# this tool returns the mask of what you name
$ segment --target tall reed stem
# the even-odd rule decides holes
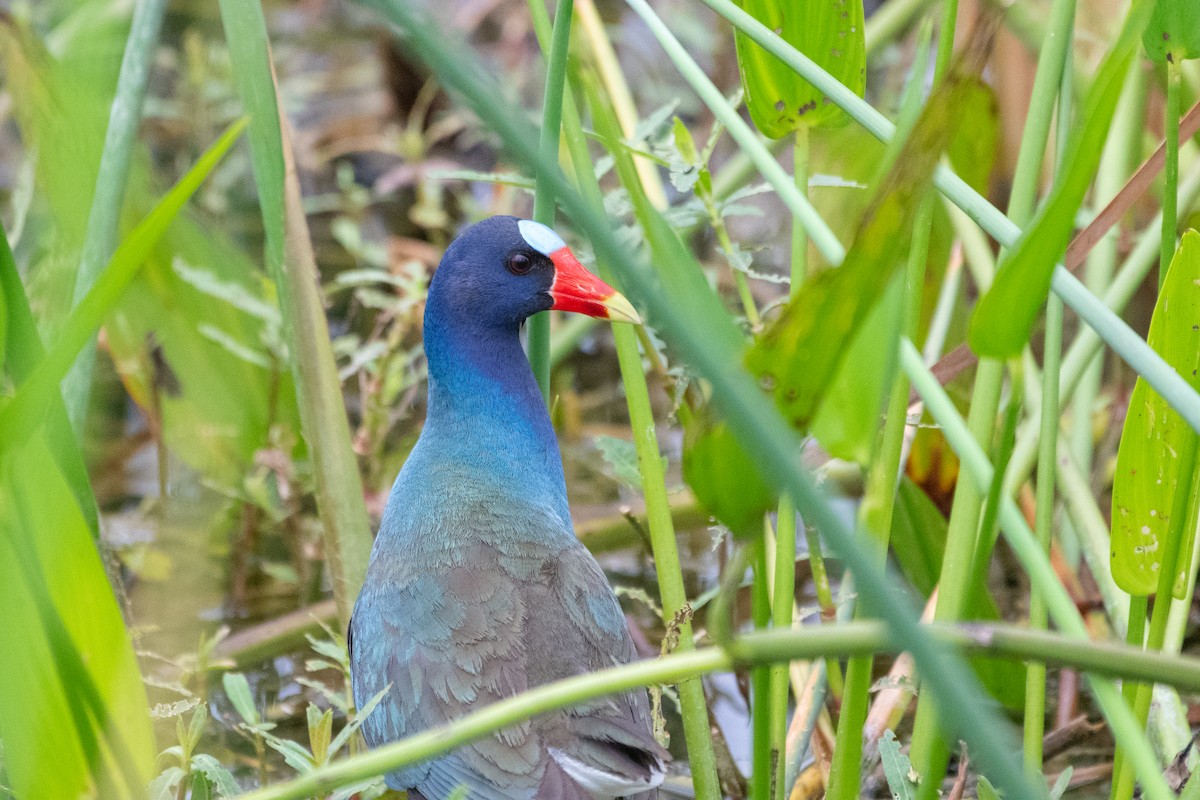
[[[1060,298],[1051,295],[1047,304],[1043,364],[1042,421],[1039,451],[1036,508],[1036,531],[1039,543],[1048,554],[1051,541],[1055,502],[1055,467],[1059,413],[1057,376],[1061,359],[1063,308]],[[1028,664],[1024,721],[1024,749],[1026,765],[1032,774],[1040,774],[1042,765],[1042,747],[1044,734],[1046,670],[1043,664]],[[1031,629],[1040,630],[1046,627],[1048,616],[1043,590],[1032,584],[1029,616]]]
[[[646,379],[634,328],[617,324],[613,329],[642,481],[643,494],[647,505],[647,520],[661,600],[667,621],[678,619],[679,635],[678,653],[694,650],[694,634],[674,529]],[[704,686],[700,677],[692,677],[678,684],[685,739],[697,800],[719,800],[721,795]],[[579,185],[585,197],[600,214],[603,209],[603,198],[592,167],[583,131],[574,102],[565,106],[565,134]],[[640,190],[641,185],[637,171],[627,153],[614,148],[616,166],[640,217],[653,213],[650,198]],[[619,136],[618,122],[593,83],[585,81],[595,126],[604,135],[612,140]],[[600,260],[601,275],[608,280],[617,281],[610,264]]]
[[[1179,170],[1179,125],[1181,113],[1181,69],[1175,58],[1168,57],[1166,65],[1167,77],[1167,94],[1165,128],[1165,147],[1164,190],[1162,204],[1163,217],[1162,222],[1158,286],[1161,290],[1176,247],[1177,206],[1176,201]]]

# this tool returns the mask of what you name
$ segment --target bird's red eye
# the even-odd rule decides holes
[[[528,273],[533,265],[532,260],[526,255],[522,253],[517,253],[510,256],[506,263],[507,268],[512,274],[521,275]]]

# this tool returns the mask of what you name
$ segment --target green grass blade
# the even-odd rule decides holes
[[[1038,796],[1014,757],[1015,742],[1010,725],[980,704],[981,690],[961,659],[936,642],[919,624],[915,608],[898,600],[896,585],[878,566],[796,460],[801,443],[746,372],[733,366],[740,354],[726,345],[732,324],[727,316],[696,323],[664,292],[643,259],[632,254],[615,239],[606,219],[599,217],[565,181],[554,164],[545,163],[529,139],[528,119],[503,103],[494,82],[475,61],[447,44],[417,8],[400,0],[370,0],[365,4],[382,12],[387,20],[404,31],[409,50],[433,69],[445,85],[463,97],[522,164],[555,174],[556,193],[562,206],[592,242],[598,256],[614,267],[634,298],[644,304],[657,328],[697,372],[710,380],[714,397],[734,432],[781,489],[788,491],[809,521],[817,526],[860,579],[860,598],[890,624],[893,635],[905,642],[945,711],[952,730],[973,743],[981,766],[1016,796]]]
[[[15,444],[23,441],[37,429],[43,417],[54,404],[60,382],[78,354],[119,300],[124,290],[144,264],[151,251],[190,198],[241,134],[246,126],[246,120],[239,120],[229,127],[120,245],[105,271],[65,323],[57,340],[9,403],[0,410],[0,441]]]
[[[346,626],[364,576],[372,543],[365,503],[322,301],[318,288],[318,275],[288,142],[281,119],[262,5],[238,0],[222,0],[220,7],[234,69],[234,77],[244,107],[251,117],[250,136],[251,156],[261,206],[266,237],[266,262],[277,287],[285,332],[289,343],[303,434],[309,448],[326,551],[342,626]]]
[[[564,94],[567,85],[566,68],[569,48],[573,0],[559,0],[555,12],[550,49],[547,55],[547,71],[544,95],[540,149],[544,159],[556,162],[559,150]],[[550,311],[533,316],[527,323],[527,345],[531,366],[544,398],[549,402],[550,392]],[[552,188],[543,176],[538,176],[534,199],[533,220],[553,228],[555,223],[555,202]],[[531,0],[538,4],[544,0]]]
[[[647,522],[660,594],[665,614],[672,619],[680,615],[678,652],[692,651],[695,646],[692,622],[680,613],[687,607],[688,600],[669,503],[648,388],[635,332],[630,326],[614,325],[612,331],[624,385],[647,512]],[[698,678],[681,682],[678,687],[685,741],[688,751],[694,789],[698,800],[715,800],[721,796],[714,755],[706,693],[702,681]],[[595,80],[584,80],[596,126],[609,141],[618,171],[629,192],[638,218],[658,218],[658,213],[641,183],[641,178],[629,153],[610,140],[620,131],[615,112],[605,105]],[[587,148],[578,114],[573,105],[567,107],[566,136],[581,191],[598,214],[603,212],[603,198]],[[598,264],[602,277],[621,287],[607,264],[602,261]]]
[[[0,375],[6,364],[15,385],[19,387],[33,371],[45,355],[35,321],[5,232],[0,227],[0,330],[0,348]],[[99,537],[99,514],[90,483],[86,465],[61,397],[56,394],[50,398],[49,423],[46,428],[47,442],[58,466],[66,480],[94,539]]]

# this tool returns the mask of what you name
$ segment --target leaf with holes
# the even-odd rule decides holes
[[[1149,57],[1154,61],[1161,64],[1170,61],[1177,63],[1182,60],[1200,58],[1200,4],[1194,0],[1156,0],[1151,18],[1143,34],[1143,45]]]
[[[1148,595],[1155,592],[1175,491],[1190,491],[1192,475],[1181,481],[1178,455],[1183,438],[1194,434],[1185,422],[1147,382],[1139,378],[1132,394],[1118,452],[1112,498],[1112,525],[1111,558],[1113,577],[1120,588],[1133,595]],[[1174,257],[1151,319],[1148,342],[1192,386],[1200,390],[1198,355],[1200,351],[1200,233],[1187,231]],[[1180,552],[1190,554],[1194,526]],[[1180,583],[1186,584],[1186,578],[1176,582],[1177,597]]]
[[[899,743],[891,729],[882,734],[879,745],[880,757],[891,796],[895,800],[915,800],[917,793],[917,785],[914,779],[915,772],[907,755],[901,752]]]
[[[811,0],[801,3],[778,0],[740,0],[741,7],[860,96],[865,89],[865,63],[864,9],[862,0]],[[843,123],[846,118],[842,111],[779,59],[738,31],[735,38],[738,61],[747,103],[753,121],[764,134],[772,138],[781,138],[804,126],[816,127]]]

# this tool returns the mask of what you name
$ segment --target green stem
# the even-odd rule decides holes
[[[1134,595],[1129,597],[1129,603],[1126,627],[1126,643],[1132,646],[1142,648],[1145,642],[1145,624],[1147,619],[1149,605],[1147,596]],[[1110,797],[1114,800],[1119,796],[1121,777],[1125,770],[1125,753],[1119,746],[1114,749],[1113,772],[1114,779],[1110,785]],[[1122,686],[1122,696],[1131,708],[1136,709],[1137,700],[1141,684],[1131,681],[1125,681]]]
[[[860,510],[860,528],[875,545],[875,557],[881,566],[885,561],[892,527],[897,479],[900,473],[907,418],[910,385],[903,373],[898,372],[892,386],[878,452],[868,472],[863,504]],[[873,657],[865,656],[848,661],[842,708],[838,721],[828,797],[832,800],[852,800],[860,795],[863,753],[863,728],[868,712],[874,664]],[[921,200],[914,222],[914,233],[906,269],[904,326],[908,335],[913,335],[919,327],[919,313],[924,283],[935,196],[928,191]]]
[[[662,604],[668,619],[676,617],[688,606],[661,454],[658,446],[650,397],[634,327],[618,324],[612,327],[638,460],[647,512],[647,522]],[[704,687],[700,678],[692,678],[679,684],[684,733],[697,800],[718,800],[721,796]],[[564,112],[564,131],[579,188],[593,209],[603,213],[603,196],[595,175],[578,111],[568,88]],[[636,206],[649,205],[650,199],[639,191],[638,175],[627,157],[615,156]],[[677,653],[694,650],[694,633],[690,618],[680,622]],[[615,133],[617,123],[599,103],[591,103],[598,128],[610,135]],[[619,286],[610,264],[602,258],[598,262],[601,276]]]
[[[732,277],[746,318],[752,330],[758,329],[762,321],[745,272],[732,266],[732,261],[735,251],[734,244],[730,236],[713,194],[698,187],[697,192],[706,210],[707,215],[715,233],[720,247],[730,260]]]
[[[837,605],[834,599],[826,565],[819,531],[813,525],[805,525],[805,535],[809,553],[809,559],[815,590],[823,621],[831,623],[837,620]],[[826,677],[830,690],[836,699],[843,698],[844,684],[841,668],[836,659],[828,659],[826,667]]]
[[[1007,216],[1018,226],[1026,225],[1034,212],[1051,122],[1054,116],[1056,99],[1073,31],[1076,0],[1055,0],[1052,6],[1045,39],[1040,50],[1028,112],[1019,148]]]
[[[569,47],[573,0],[559,0],[554,19],[551,47],[548,56],[541,131],[539,145],[542,158],[548,161],[558,162],[564,89],[566,85],[566,64]],[[550,397],[550,311],[532,316],[528,322],[528,353],[533,372],[548,405]],[[534,220],[551,227],[555,224],[555,199],[552,185],[547,177],[539,172],[537,176],[533,214]],[[542,0],[530,0],[536,4]]]
[[[772,625],[778,629],[791,628],[795,598],[796,510],[789,496],[783,495],[779,500],[776,528],[775,567],[772,607]],[[774,800],[783,800],[787,789],[785,778],[787,763],[786,743],[788,723],[787,716],[790,693],[789,668],[786,663],[774,667],[771,672],[771,750],[773,761],[772,790],[771,795]],[[795,296],[807,274],[807,258],[808,236],[802,225],[793,217],[790,296]],[[797,191],[808,196],[809,128],[802,125],[796,129],[793,155],[793,181]],[[825,574],[825,589],[828,594],[828,578]]]
[[[785,495],[779,501],[775,535],[775,564],[773,594],[771,607],[773,628],[779,630],[790,629],[793,623],[793,610],[795,602],[796,518],[796,510],[789,497]],[[776,767],[773,777],[775,790],[771,795],[777,800],[782,800],[786,789],[784,779],[787,762],[786,741],[788,725],[788,710],[790,694],[789,665],[784,663],[772,666],[770,679],[771,691],[771,752]]]
[[[1185,539],[1184,527],[1189,518],[1192,478],[1195,470],[1199,436],[1189,431],[1179,449],[1179,473],[1173,498],[1169,528],[1164,548],[1146,645],[1147,650],[1161,652],[1165,639],[1174,586],[1178,573],[1180,550]],[[1116,777],[1112,796],[1117,800],[1127,800],[1132,796],[1135,777],[1138,773],[1127,761],[1114,767]],[[1153,682],[1137,684],[1134,713],[1139,723],[1144,726],[1147,722],[1153,687]]]
[[[1176,243],[1177,209],[1176,203],[1179,168],[1179,123],[1181,115],[1181,67],[1172,56],[1168,55],[1166,66],[1167,76],[1167,94],[1165,126],[1165,150],[1164,189],[1162,203],[1163,216],[1162,220],[1158,286],[1161,291],[1169,266],[1174,255]]]
[[[638,662],[550,683],[486,706],[448,724],[348,758],[339,759],[292,779],[240,795],[238,800],[298,800],[327,793],[439,755],[540,714],[573,706],[597,697],[651,685],[677,682],[736,667],[776,661],[895,652],[905,648],[883,623],[871,621],[750,634],[732,641],[727,649],[712,647]],[[1192,692],[1200,692],[1200,659],[1142,651],[1117,643],[1076,640],[1042,631],[1031,631],[1017,626],[972,624],[956,626],[935,626],[927,630],[942,643],[976,653],[1019,660],[1036,660],[1102,675],[1156,681]]]
[[[983,498],[983,488],[971,481],[959,480],[956,486],[947,531],[946,545],[939,580],[939,594],[934,616],[936,621],[953,621],[961,618],[971,577]],[[932,700],[923,693],[918,700],[911,747],[913,765],[924,778],[923,786],[938,786],[950,750],[938,740],[938,719]],[[974,442],[983,448],[991,440],[997,412],[1003,376],[1003,363],[994,359],[981,359],[976,374],[968,420],[969,431]],[[922,789],[920,796],[926,796],[927,789]]]
[[[952,59],[958,8],[958,0],[943,0],[942,10],[941,27],[938,34],[938,44],[936,52],[934,73],[935,81],[939,81],[946,76]]]
[[[1025,381],[1020,360],[1014,358],[1010,364],[1011,385],[1009,402],[1006,407],[995,458],[996,473],[989,487],[981,518],[978,540],[972,564],[970,584],[973,593],[986,586],[991,557],[998,539],[998,519],[1001,495],[1003,491],[1005,470],[1011,458],[1017,424],[1021,409],[1020,397]]]
[[[140,126],[150,70],[157,49],[166,0],[145,0],[134,5],[132,21],[123,55],[117,86],[110,113],[78,271],[74,279],[72,307],[78,306],[108,262],[117,244],[121,214],[132,152]],[[81,436],[87,412],[95,354],[95,336],[79,354],[63,385],[64,402],[74,431]]]
[[[1047,304],[1043,364],[1042,423],[1039,452],[1036,504],[1036,531],[1039,543],[1048,556],[1050,548],[1054,515],[1056,454],[1059,408],[1057,379],[1062,353],[1063,306],[1059,299],[1051,295]],[[1028,664],[1024,721],[1024,749],[1026,765],[1031,774],[1040,773],[1042,768],[1042,745],[1044,736],[1046,672],[1044,665]],[[1029,617],[1031,630],[1045,630],[1048,620],[1047,605],[1040,586],[1032,585]]]
[[[772,668],[765,666],[758,666],[751,670],[752,767],[750,777],[750,800],[767,800],[771,799],[774,774],[772,762],[772,749],[774,742],[772,727],[774,716],[772,705]],[[747,546],[752,548],[751,559],[753,578],[751,589],[752,619],[756,630],[767,630],[772,614],[770,593],[768,586],[768,569],[765,538],[768,534],[764,523],[764,532]]]
[[[798,218],[793,217],[792,228],[791,267],[790,295],[794,296],[808,276],[808,234]],[[796,128],[793,155],[793,183],[797,191],[807,196],[809,179],[810,131],[808,126],[803,124]]]

